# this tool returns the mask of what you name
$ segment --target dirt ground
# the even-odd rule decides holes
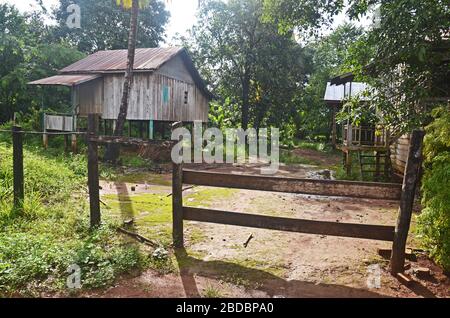
[[[122,277],[113,287],[106,290],[89,292],[84,296],[91,297],[450,297],[450,279],[422,253],[416,250],[417,260],[406,263],[412,282],[407,287],[388,273],[388,260],[378,255],[377,249],[391,249],[391,243],[369,240],[294,233],[194,222],[185,222],[185,250],[169,251],[177,269],[167,274],[152,269],[137,276]],[[294,218],[352,223],[388,225],[396,225],[398,202],[276,193],[244,190],[234,190],[226,195],[212,195],[202,201],[198,196],[209,191],[216,191],[205,187],[194,187],[185,191],[185,204],[222,210]],[[165,197],[170,194],[170,174],[163,174],[158,177],[149,178],[154,182],[114,183],[102,182],[102,197],[116,195],[120,198],[125,194],[131,203],[134,196],[157,195]],[[306,165],[280,166],[279,176],[308,177],[318,169],[314,166]],[[233,165],[190,167],[233,173],[259,173],[259,166]],[[425,267],[431,269],[430,276],[420,279],[414,275],[416,268]],[[334,164],[339,158],[324,158],[320,163]],[[412,234],[407,247],[416,248]],[[251,234],[252,239],[243,247]],[[132,217],[139,218],[139,211]]]

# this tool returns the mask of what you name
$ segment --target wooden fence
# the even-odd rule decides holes
[[[406,241],[409,229],[415,192],[421,164],[421,151],[423,136],[423,131],[413,131],[409,151],[409,156],[403,184],[343,181],[300,179],[279,177],[229,174],[189,170],[184,170],[182,164],[173,164],[172,196],[173,210],[173,246],[180,248],[184,246],[183,229],[183,220],[251,227],[303,233],[389,241],[393,242],[393,250],[391,258],[391,270],[394,274],[402,272],[404,267]],[[265,191],[305,194],[325,196],[339,196],[374,199],[399,200],[400,204],[397,226],[374,225],[308,220],[258,215],[189,207],[183,206],[183,195],[182,188],[183,184]]]
[[[380,240],[393,242],[391,258],[391,273],[398,273],[403,272],[404,267],[406,240],[408,235],[411,218],[415,192],[420,173],[422,154],[423,131],[412,131],[409,147],[403,185],[396,184],[285,178],[268,176],[236,175],[201,171],[183,170],[183,164],[173,164],[172,188],[173,218],[173,241],[175,247],[183,247],[183,220],[224,224],[303,233]],[[374,225],[331,222],[275,217],[188,207],[183,206],[183,196],[182,187],[183,183],[215,187],[222,187],[255,190],[330,196],[338,196],[377,199],[400,200],[399,214],[396,226]],[[147,144],[161,144],[162,141],[142,140],[120,137],[110,137],[96,136],[95,129],[96,116],[90,115],[88,119],[88,179],[90,210],[90,222],[92,227],[99,226],[101,221],[100,206],[98,160],[98,143]],[[24,133],[19,126],[14,126],[12,130],[13,148],[14,204],[15,208],[22,208],[24,196],[23,145],[22,138]],[[171,146],[175,143],[169,142]]]

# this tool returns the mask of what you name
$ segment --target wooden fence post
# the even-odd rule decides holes
[[[14,204],[14,209],[22,210],[23,206],[24,196],[24,182],[23,159],[23,139],[22,130],[20,126],[12,126],[13,151],[13,182]]]
[[[47,149],[48,147],[48,142],[47,125],[47,115],[45,112],[43,115],[43,130],[44,132],[42,136],[43,138],[43,143],[44,149]]]
[[[95,227],[99,226],[101,221],[100,208],[99,183],[98,156],[98,148],[97,141],[95,141],[96,133],[96,114],[88,114],[88,133],[87,137],[88,143],[88,186],[89,190],[90,212],[90,223],[91,227]]]
[[[405,253],[406,243],[411,219],[416,187],[419,181],[422,159],[422,146],[424,135],[424,131],[418,130],[414,130],[411,136],[407,160],[403,182],[401,199],[397,223],[394,238],[390,265],[392,274],[402,273],[404,271]]]
[[[178,164],[173,162],[172,177],[172,210],[173,216],[173,244],[175,248],[181,248],[184,246],[183,227],[183,196],[182,192],[183,178],[183,163]],[[173,130],[182,126],[182,122],[177,122],[172,125],[172,130]]]

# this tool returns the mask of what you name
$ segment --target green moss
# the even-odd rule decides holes
[[[190,193],[184,196],[184,203],[186,206],[197,207],[209,207],[212,203],[226,199],[227,199],[238,193],[239,190],[234,189],[222,188],[209,188],[197,187],[193,193]]]
[[[109,213],[120,221],[130,219],[134,219],[133,228],[137,231],[150,239],[158,241],[162,246],[170,246],[172,239],[172,197],[168,197],[167,194],[154,194],[125,195],[105,195],[102,199],[108,206]],[[216,188],[202,188],[198,187],[196,192],[184,195],[184,204],[188,206],[209,206],[216,200],[226,198],[232,195],[237,190]],[[190,239],[194,244],[200,242],[206,238],[199,229],[191,228]]]
[[[160,185],[165,186],[171,186],[171,180],[169,175],[159,174],[154,173],[150,172],[138,172],[134,173],[116,175],[110,180],[117,182],[143,184],[143,183]]]
[[[280,162],[288,165],[297,164],[317,165],[318,163],[312,160],[296,155],[290,151],[286,150],[280,150],[280,156],[279,160]]]

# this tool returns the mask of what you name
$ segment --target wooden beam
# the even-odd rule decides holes
[[[395,227],[391,226],[343,223],[297,219],[275,217],[241,213],[187,207],[183,207],[183,220],[205,222],[259,228],[302,233],[336,236],[358,238],[386,241],[393,241]]]
[[[395,274],[404,272],[405,253],[406,243],[410,226],[416,188],[419,181],[422,159],[422,147],[424,135],[424,132],[419,130],[414,130],[411,136],[407,162],[404,176],[398,217],[392,251],[391,262],[391,273],[395,275]]]
[[[188,170],[184,170],[183,175],[183,183],[190,184],[216,187],[233,188],[266,191],[306,194],[329,196],[336,196],[353,197],[375,199],[396,200],[400,199],[401,189],[401,185],[392,183],[382,183],[351,181],[322,180],[314,179],[300,179],[281,177],[228,174],[222,173]]]
[[[76,134],[72,134],[71,137],[71,147],[72,151],[74,154],[77,153],[77,136]]]
[[[337,132],[336,119],[336,115],[337,107],[338,106],[334,105],[332,107],[332,144],[333,148],[336,148],[337,140]]]

